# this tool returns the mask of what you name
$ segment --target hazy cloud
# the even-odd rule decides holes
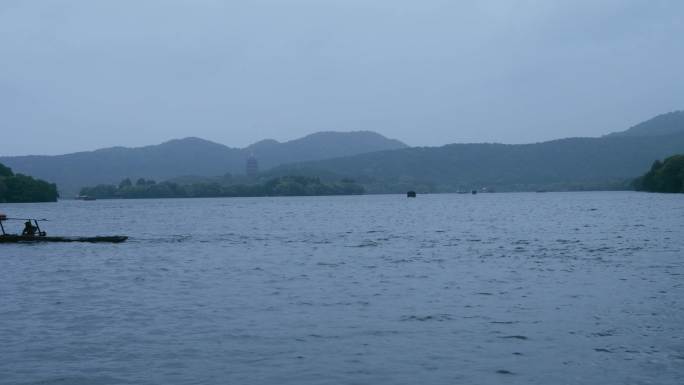
[[[623,128],[659,113],[684,108],[684,50],[680,39],[684,34],[684,1],[469,1],[327,0],[175,1],[6,0],[0,3],[0,154],[59,153],[115,145],[148,145],[176,137],[199,136],[237,147],[268,137],[285,140],[322,130],[374,130],[414,145],[437,145],[452,142],[491,141],[517,143],[571,136],[595,136]]]

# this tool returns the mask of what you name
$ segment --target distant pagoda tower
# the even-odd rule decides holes
[[[246,162],[246,175],[251,178],[255,178],[258,174],[259,171],[258,162],[254,155],[250,154]]]

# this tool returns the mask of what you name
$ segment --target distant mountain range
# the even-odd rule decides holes
[[[224,145],[197,138],[189,138],[173,140],[161,144],[136,148],[114,147],[92,151],[53,156],[22,156],[0,157],[0,162],[19,172],[41,178],[57,184],[62,197],[70,197],[76,195],[81,187],[101,184],[116,183],[125,178],[148,178],[163,180],[186,175],[205,176],[223,175],[227,173],[244,174],[246,159],[253,154],[258,160],[261,169],[266,169],[286,163],[355,155],[368,152],[406,148],[406,144],[369,131],[351,132],[320,132],[298,139],[281,143],[274,140],[264,140],[245,148],[231,148]]]
[[[521,145],[489,144],[452,144],[439,147],[411,147],[373,132],[321,132],[283,143],[272,140],[264,140],[242,149],[234,148],[197,138],[177,139],[157,145],[135,148],[118,147],[56,156],[28,156],[0,157],[0,161],[16,171],[57,183],[63,198],[75,195],[81,187],[102,184],[115,184],[126,177],[193,182],[228,173],[236,175],[245,174],[245,160],[252,154],[258,159],[264,177],[291,175],[319,176],[325,179],[352,178],[363,184],[368,192],[404,192],[410,189],[428,192],[443,192],[485,187],[501,191],[558,190],[626,188],[631,179],[648,171],[653,161],[684,152],[684,112],[678,111],[656,117],[623,131],[598,138],[573,138]]]
[[[369,192],[403,192],[409,189],[436,192],[458,191],[484,187],[500,191],[611,189],[628,188],[630,180],[648,171],[654,161],[678,153],[684,153],[684,112],[679,111],[657,116],[625,131],[598,138],[572,138],[532,144],[516,145],[494,144],[453,144],[440,147],[418,147],[363,154],[347,157],[284,165],[272,170],[270,174],[322,175],[332,178],[351,177],[362,183]]]

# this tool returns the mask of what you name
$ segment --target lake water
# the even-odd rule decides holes
[[[0,210],[11,216],[47,217],[44,227],[50,235],[131,235],[125,244],[70,244],[0,245],[0,384],[504,384],[681,384],[684,380],[684,195],[603,192],[588,193],[421,195],[415,200],[398,195],[331,197],[256,198],[161,200],[64,201],[54,204],[0,204]]]

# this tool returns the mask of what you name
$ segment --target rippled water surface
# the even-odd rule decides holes
[[[399,195],[338,197],[93,201],[66,201],[53,204],[0,205],[0,210],[12,216],[48,217],[45,228],[52,235],[128,234],[132,240],[123,244],[70,244],[0,245],[0,384],[319,384],[681,384],[684,377],[684,195],[621,193],[426,195],[411,200]]]

